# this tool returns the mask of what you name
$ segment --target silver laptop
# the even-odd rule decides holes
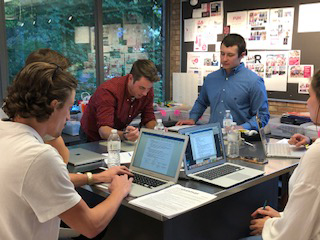
[[[227,163],[221,128],[219,123],[215,123],[211,124],[201,125],[180,130],[179,133],[188,135],[190,139],[185,153],[184,164],[186,175],[191,178],[213,184],[222,187],[227,188],[258,176],[264,174],[264,172],[256,169],[250,168],[235,164]]]
[[[106,157],[98,153],[81,148],[71,148],[73,149],[69,149],[70,153],[69,161],[68,163],[74,166],[76,166],[88,164],[96,162],[103,161]]]
[[[293,158],[301,158],[304,154],[306,152],[306,148],[304,147],[296,147],[288,144],[278,143],[268,143],[264,130],[264,128],[260,127],[260,124],[258,124],[259,128],[259,132],[264,151],[266,156],[269,157],[274,157]]]
[[[169,133],[142,128],[140,132],[140,135],[135,148],[130,167],[130,169],[134,175],[134,179],[131,190],[129,195],[135,197],[141,196],[153,192],[157,191],[170,186],[177,182],[180,168],[188,142],[188,137],[186,136],[175,133]]]

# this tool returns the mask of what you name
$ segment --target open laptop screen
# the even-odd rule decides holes
[[[185,146],[185,140],[181,138],[165,135],[162,133],[158,133],[160,134],[145,132],[141,132],[141,134],[138,145],[135,151],[134,159],[132,165],[137,168],[152,171],[152,172],[172,177],[175,177],[178,168],[180,168],[179,164],[182,152]]]
[[[191,169],[202,167],[206,165],[211,164],[210,165],[218,161],[225,159],[223,149],[221,130],[218,125],[208,125],[206,126],[202,126],[190,128],[185,131],[184,134],[189,135],[190,139],[186,152],[186,166],[188,170],[193,170]]]

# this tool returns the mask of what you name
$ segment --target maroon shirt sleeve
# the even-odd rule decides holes
[[[156,119],[154,113],[153,104],[154,94],[153,87],[149,92],[147,96],[145,108],[144,107],[141,113],[141,124],[144,125],[145,125],[149,122]]]
[[[113,94],[108,90],[106,89],[102,89],[97,96],[96,101],[98,102],[94,105],[96,105],[96,124],[98,129],[103,126],[108,126],[113,128],[114,126],[114,120],[115,108],[117,100]]]

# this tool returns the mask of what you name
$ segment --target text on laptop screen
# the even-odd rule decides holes
[[[187,147],[186,154],[186,160],[188,170],[207,164],[223,159],[223,150],[221,140],[223,140],[219,138],[219,130],[215,128],[209,128],[196,130],[188,133],[189,137],[190,137],[190,141]]]
[[[184,140],[180,138],[177,138],[160,134],[156,134],[152,133],[142,132],[140,138],[138,147],[137,147],[134,159],[133,166],[151,171],[157,173],[169,176],[174,177],[179,163],[180,157],[184,144]]]

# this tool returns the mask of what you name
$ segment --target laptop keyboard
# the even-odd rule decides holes
[[[149,188],[153,188],[164,184],[167,183],[153,178],[151,178],[147,176],[138,174],[139,173],[132,173],[134,174],[134,178],[133,183],[135,183],[142,186]]]
[[[224,176],[229,174],[240,170],[244,168],[227,164],[223,164],[225,165],[212,169],[211,169],[207,171],[196,174],[195,175],[206,179],[211,180]]]
[[[273,156],[286,156],[290,155],[290,147],[286,144],[270,144],[266,145],[268,146],[268,155]]]

